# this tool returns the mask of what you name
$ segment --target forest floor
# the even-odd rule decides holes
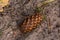
[[[10,0],[9,2],[9,6],[8,7],[4,7],[4,12],[0,13],[0,40],[60,40],[60,18],[59,7],[60,3],[59,5],[59,0],[55,0],[54,2],[50,3],[47,5],[46,4],[46,8],[45,6],[42,13],[46,16],[46,18],[40,25],[39,24],[37,28],[30,33],[24,34],[22,34],[18,28],[18,23],[20,20],[21,22],[23,18],[24,19],[26,16],[21,15],[23,14],[28,16],[29,15],[33,15],[34,13],[34,7],[35,9],[36,5],[40,5],[42,1],[45,1],[43,0]],[[17,21],[18,21],[18,22],[17,23]]]

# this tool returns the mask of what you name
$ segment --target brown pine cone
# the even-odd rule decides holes
[[[37,14],[27,17],[20,27],[20,31],[24,33],[29,32],[36,28],[38,24],[42,21],[42,14],[41,16],[38,12]]]

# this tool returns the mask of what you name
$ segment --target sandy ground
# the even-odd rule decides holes
[[[42,12],[45,16],[46,14],[46,20],[45,20],[40,24],[42,25],[38,25],[38,28],[37,28],[30,33],[24,34],[22,34],[18,28],[18,22],[21,22],[22,20],[23,19],[27,16],[29,15],[33,15],[34,13],[34,8],[35,8],[37,4],[41,4],[41,1],[45,1],[43,0],[10,0],[9,2],[9,6],[8,7],[4,7],[4,12],[0,13],[0,29],[2,32],[1,37],[0,35],[0,40],[60,40],[60,19],[59,6],[59,0],[57,0],[49,4],[45,7],[44,8],[43,12]],[[22,15],[23,13],[24,15]],[[26,16],[24,16],[25,14]]]

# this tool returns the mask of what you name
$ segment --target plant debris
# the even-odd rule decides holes
[[[41,23],[42,19],[42,14],[41,16],[38,12],[37,14],[31,16],[25,19],[23,23],[20,28],[22,29],[20,29],[21,31],[22,32],[24,33],[29,32],[36,28],[39,23]]]
[[[9,0],[0,0],[0,12],[3,12],[3,7],[7,6],[9,4]]]

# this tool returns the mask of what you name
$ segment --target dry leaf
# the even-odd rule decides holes
[[[3,7],[8,5],[9,0],[0,0],[0,12],[3,12]]]

